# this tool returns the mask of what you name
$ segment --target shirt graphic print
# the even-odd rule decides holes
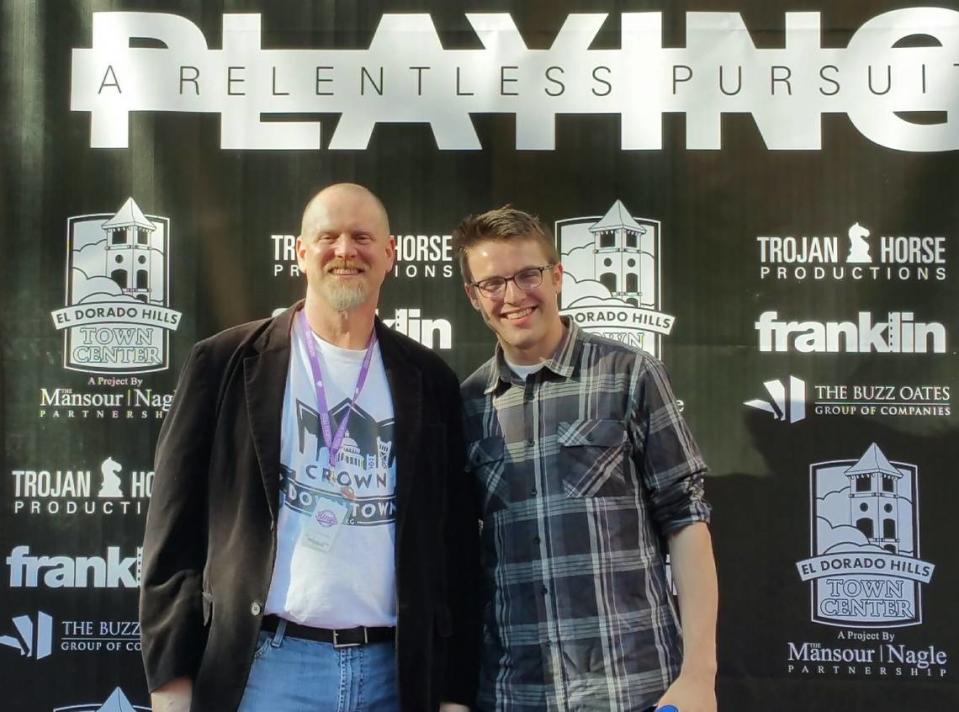
[[[366,351],[340,348],[314,337],[322,364],[323,381],[334,434],[344,417],[348,417],[346,431],[334,462],[330,463],[328,444],[324,440],[307,350],[299,333],[295,333],[284,400],[281,436],[281,488],[277,535],[277,554],[265,612],[275,614],[301,624],[325,628],[395,625],[394,541],[395,537],[395,500],[394,411],[379,346],[375,344],[366,382],[355,404],[350,402]],[[327,551],[316,546],[314,535],[326,536]]]

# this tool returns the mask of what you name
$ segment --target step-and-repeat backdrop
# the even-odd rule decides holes
[[[268,315],[304,292],[292,250],[303,204],[323,184],[349,179],[372,187],[388,206],[399,258],[383,293],[380,317],[435,350],[464,377],[491,354],[493,338],[466,303],[449,236],[463,215],[510,203],[538,214],[551,226],[566,269],[560,308],[583,328],[645,348],[664,360],[713,472],[709,482],[721,586],[719,697],[721,709],[954,710],[958,702],[957,420],[955,414],[959,208],[959,9],[903,1],[495,2],[120,2],[14,0],[0,5],[3,258],[2,467],[0,474],[0,708],[21,710],[144,710],[149,702],[140,664],[136,607],[142,528],[151,493],[153,446],[191,343],[230,325]]]

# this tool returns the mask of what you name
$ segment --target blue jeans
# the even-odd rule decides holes
[[[330,644],[285,636],[286,623],[280,620],[276,632],[261,632],[246,687],[238,712],[399,712],[399,704],[396,692],[396,671],[394,645],[388,642],[336,649]]]

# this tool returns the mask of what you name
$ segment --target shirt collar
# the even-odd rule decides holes
[[[569,317],[562,316],[561,319],[565,328],[563,336],[557,348],[552,356],[544,362],[543,368],[562,378],[568,378],[573,375],[579,352],[582,347],[582,335],[580,330]],[[494,355],[490,368],[489,379],[483,394],[489,395],[506,386],[518,383],[516,374],[506,364],[501,345],[497,342]]]

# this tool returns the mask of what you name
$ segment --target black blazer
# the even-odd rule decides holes
[[[140,603],[143,660],[150,690],[185,675],[193,680],[193,712],[233,710],[239,705],[250,669],[274,565],[280,486],[280,423],[296,305],[275,318],[239,325],[196,344],[180,375],[174,402],[162,426],[156,453],[154,486],[146,521]],[[436,711],[441,700],[472,704],[477,676],[478,620],[476,597],[478,577],[478,521],[464,470],[460,396],[456,377],[438,355],[376,321],[376,329],[395,411],[396,492],[397,664],[401,709],[410,712]]]

